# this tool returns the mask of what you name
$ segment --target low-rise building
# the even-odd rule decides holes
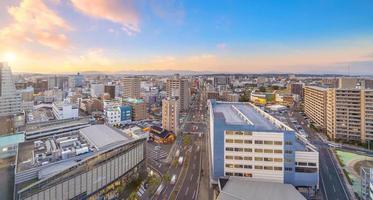
[[[79,109],[77,105],[75,104],[70,103],[66,101],[61,101],[59,102],[54,102],[52,105],[53,114],[54,114],[56,119],[60,120],[64,119],[77,118],[79,117]]]

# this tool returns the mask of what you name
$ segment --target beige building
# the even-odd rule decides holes
[[[178,134],[179,130],[179,119],[180,103],[178,98],[176,96],[175,98],[171,98],[163,99],[162,102],[162,127],[167,130],[174,132],[176,134]]]
[[[359,141],[364,143],[368,140],[373,140],[373,90],[355,89],[329,89],[327,97],[328,97],[327,102],[327,133],[330,138],[334,140],[353,141]]]
[[[327,93],[327,89],[325,88],[313,86],[306,86],[304,89],[304,111],[307,116],[320,127],[322,128],[326,128],[326,121]]]
[[[136,121],[143,120],[147,118],[147,115],[146,104],[143,99],[138,99],[128,98],[124,101],[126,101],[126,103],[132,107],[132,121]]]
[[[166,89],[167,93],[167,97],[179,97],[180,103],[180,110],[185,111],[189,108],[190,88],[189,81],[186,79],[182,79],[178,77],[173,77],[175,78],[169,79],[167,80]]]
[[[140,79],[135,77],[128,77],[123,79],[123,97],[126,98],[140,98]]]
[[[338,79],[338,88],[351,89],[355,89],[357,85],[358,81],[358,79],[354,78],[347,77],[343,77]]]

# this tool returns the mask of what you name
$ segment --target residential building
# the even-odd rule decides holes
[[[190,89],[189,82],[187,79],[183,79],[178,76],[175,76],[174,78],[168,79],[166,85],[167,97],[179,97],[180,103],[180,109],[181,111],[185,111],[189,108],[190,100]]]
[[[314,146],[305,138],[283,123],[262,110],[251,103],[229,102],[219,102],[212,99],[209,103],[210,129],[210,151],[211,175],[210,180],[212,184],[216,184],[219,178],[227,176],[229,177],[234,176],[243,177],[255,181],[273,182],[291,184],[296,187],[298,186],[309,187],[315,190],[318,189],[319,165],[319,154]]]
[[[362,200],[372,200],[373,198],[373,168],[367,168],[361,167],[360,173],[361,181],[361,196],[360,196]]]
[[[126,98],[125,101],[128,104],[126,105],[130,105],[132,109],[132,121],[136,121],[143,120],[147,118],[147,113],[146,104],[143,99]]]
[[[315,123],[315,125],[321,128],[326,129],[327,123],[326,117],[327,97],[327,89],[322,87],[312,86],[306,86],[304,89],[304,111],[307,116]]]
[[[162,100],[162,127],[167,130],[170,131],[175,132],[173,133],[178,134],[179,130],[179,121],[180,103],[178,97],[173,97],[171,98],[167,98]]]
[[[145,157],[146,159],[146,137],[132,137],[123,133],[123,132],[104,125],[94,125],[71,132],[66,133],[20,143],[17,151],[16,160],[14,184],[14,199],[18,200],[47,199],[105,199],[115,197],[117,188],[128,186],[130,182],[145,174],[146,170]]]
[[[54,102],[52,105],[53,114],[54,114],[56,119],[58,120],[74,118],[78,118],[79,116],[79,109],[77,105],[66,101],[61,101],[59,102]]]
[[[101,97],[104,93],[104,84],[100,83],[92,83],[91,86],[90,90],[91,94],[90,92],[91,97]]]
[[[119,107],[111,107],[107,109],[105,115],[106,122],[110,125],[120,125],[121,123],[121,111]]]
[[[299,96],[302,100],[304,95],[303,91],[304,83],[291,83],[290,86],[290,91],[292,95],[299,95]]]
[[[114,85],[105,85],[104,90],[104,92],[109,94],[110,95],[110,99],[112,99],[116,97],[116,86]]]
[[[355,89],[357,85],[358,81],[358,79],[357,78],[343,77],[338,79],[338,88],[345,89]]]
[[[125,124],[131,122],[132,120],[132,107],[128,105],[124,105],[126,106],[120,106],[119,109],[120,107],[121,116],[120,120],[121,124]]]
[[[128,77],[123,79],[123,97],[126,98],[140,98],[140,79],[136,77]]]

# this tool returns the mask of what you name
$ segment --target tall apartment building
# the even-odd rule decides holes
[[[299,95],[300,98],[303,98],[304,95],[303,91],[304,83],[291,83],[290,86],[290,90],[292,95]]]
[[[140,79],[135,77],[128,77],[123,79],[123,97],[126,98],[140,98]]]
[[[162,102],[162,127],[167,130],[170,131],[175,132],[173,133],[178,134],[179,130],[179,115],[180,107],[179,109],[180,103],[178,97],[174,97],[172,98],[163,99]]]
[[[368,140],[373,140],[373,90],[357,89],[340,88],[336,89],[334,88],[332,89],[328,89],[327,102],[327,133],[330,138],[334,140],[355,141],[359,141],[364,143]]]
[[[6,63],[0,63],[0,117],[3,116],[8,116],[16,114],[21,112],[21,95],[17,93],[14,82],[11,69]]]
[[[180,110],[185,111],[189,108],[190,99],[189,101],[190,95],[190,90],[189,83],[187,79],[182,79],[178,77],[175,77],[171,79],[168,79],[166,85],[167,97],[179,97],[180,103]]]
[[[93,83],[89,86],[91,86],[90,91],[91,97],[101,97],[104,93],[105,89],[104,91],[105,87],[104,89],[104,84],[100,83]]]
[[[358,81],[358,79],[356,78],[344,77],[342,77],[338,79],[338,88],[351,89],[352,89],[356,88]]]
[[[327,120],[326,121],[327,95],[327,89],[325,88],[313,86],[306,86],[304,89],[304,111],[307,116],[320,127],[324,129],[326,128],[326,124]]]
[[[19,144],[16,159],[14,186],[14,199],[18,200],[51,199],[104,199],[110,196],[116,196],[114,187],[126,187],[130,182],[143,175],[146,171],[145,157],[146,153],[146,141],[145,137],[132,137],[116,129],[111,128],[105,125],[92,125],[84,128],[63,133],[34,140],[28,140]]]
[[[314,189],[318,189],[319,163],[319,154],[314,146],[309,143],[307,139],[297,134],[294,130],[254,105],[250,103],[245,103],[219,102],[211,99],[209,103],[210,127],[210,151],[211,175],[210,180],[212,184],[216,184],[219,177],[228,176],[236,176],[255,181],[286,183],[296,186],[306,186]]]

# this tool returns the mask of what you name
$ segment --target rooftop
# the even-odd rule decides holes
[[[144,100],[142,99],[130,98],[126,98],[125,101],[131,103],[136,103],[134,104],[140,103],[144,103]]]
[[[212,104],[214,115],[214,120],[215,124],[223,125],[228,126],[232,125],[236,127],[243,130],[258,131],[281,131],[289,128],[284,124],[276,119],[275,119],[263,111],[259,108],[249,103],[243,103],[221,102],[216,101]]]
[[[81,135],[91,144],[98,150],[99,150],[109,145],[119,142],[125,141],[129,139],[130,138],[126,137],[117,130],[108,126],[104,125],[92,125],[94,126],[87,127],[80,130]]]
[[[249,179],[240,178],[236,177],[230,177],[227,183],[223,186],[222,190],[216,200],[246,200],[250,199],[261,200],[281,200],[285,199],[300,200],[306,200],[295,188],[295,187],[289,184],[275,183],[267,182],[253,181]]]

